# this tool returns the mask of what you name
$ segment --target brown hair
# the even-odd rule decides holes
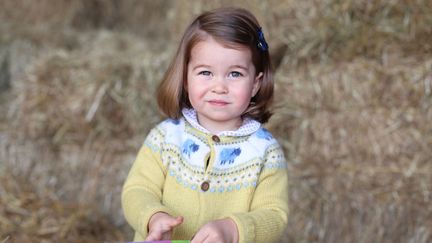
[[[262,123],[267,122],[271,116],[270,108],[273,98],[273,76],[268,49],[265,50],[258,48],[259,38],[258,33],[260,26],[257,20],[249,11],[239,8],[221,8],[206,12],[196,18],[187,28],[182,38],[176,54],[158,88],[157,93],[157,99],[159,107],[164,114],[171,118],[175,119],[180,117],[182,108],[187,107],[191,107],[184,85],[187,78],[187,66],[190,59],[190,54],[193,47],[199,42],[203,40],[209,35],[219,42],[231,48],[241,46],[250,48],[252,55],[252,61],[256,70],[256,75],[262,71],[263,75],[260,88],[256,95],[252,98],[249,106],[243,114],[243,117],[250,117]]]

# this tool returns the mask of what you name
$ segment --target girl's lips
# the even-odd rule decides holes
[[[227,102],[222,100],[209,100],[208,102],[213,105],[218,106],[224,106],[230,103]]]

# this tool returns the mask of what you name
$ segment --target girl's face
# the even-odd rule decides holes
[[[247,47],[234,49],[223,46],[210,36],[205,40],[198,43],[192,48],[190,60],[188,64],[187,81],[186,87],[191,105],[196,110],[199,123],[208,130],[214,133],[225,131],[238,129],[242,124],[242,120],[241,116],[248,106],[252,97],[258,92],[262,78],[262,72],[257,75],[252,60],[251,52]]]

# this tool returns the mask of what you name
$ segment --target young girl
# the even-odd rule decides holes
[[[193,243],[208,242],[277,242],[287,224],[288,203],[286,163],[281,147],[268,131],[261,126],[271,117],[269,108],[273,95],[273,82],[268,49],[263,33],[255,17],[248,10],[233,8],[223,8],[204,13],[195,19],[186,30],[174,59],[159,87],[157,95],[159,107],[169,118],[152,129],[145,141],[130,171],[122,192],[122,204],[126,219],[135,231],[135,241],[149,241],[175,239],[189,240]]]

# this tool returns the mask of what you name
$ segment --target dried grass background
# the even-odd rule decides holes
[[[291,212],[287,229],[282,242],[401,242],[424,243],[432,241],[432,30],[432,2],[427,0],[407,1],[332,0],[316,1],[260,1],[236,1],[236,4],[254,12],[262,24],[271,47],[287,47],[275,53],[275,59],[282,60],[276,72],[276,92],[275,115],[267,126],[283,145],[289,163]],[[0,4],[0,242],[123,242],[131,239],[131,230],[124,222],[119,199],[122,184],[138,149],[150,128],[161,119],[155,103],[154,90],[175,51],[180,36],[191,19],[203,10],[232,5],[232,1],[184,1],[42,0],[34,3],[22,0],[3,0]]]

